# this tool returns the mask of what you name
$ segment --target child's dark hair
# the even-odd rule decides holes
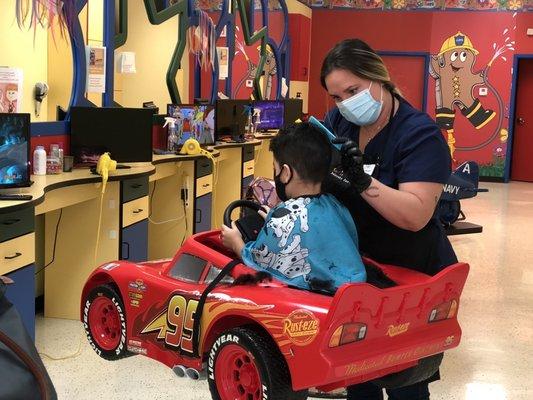
[[[280,165],[287,164],[293,168],[298,174],[302,180],[314,183],[321,183],[329,173],[332,155],[331,146],[325,135],[316,127],[308,123],[304,122],[291,125],[279,131],[278,135],[271,140],[270,149],[273,153],[275,159]]]

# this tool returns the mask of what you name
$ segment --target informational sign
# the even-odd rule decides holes
[[[18,113],[22,111],[22,100],[23,88],[22,84],[23,80],[23,74],[22,69],[6,67],[0,67],[0,113]]]
[[[120,62],[120,67],[119,72],[122,73],[136,73],[136,69],[135,54],[134,52],[123,52],[121,53]]]
[[[106,51],[105,47],[86,46],[87,70],[87,92],[98,93],[105,93],[105,63]]]
[[[225,79],[228,78],[229,70],[229,51],[228,47],[217,47],[217,51],[219,70],[219,80]]]

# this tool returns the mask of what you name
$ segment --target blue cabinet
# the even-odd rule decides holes
[[[207,194],[196,198],[196,201],[194,213],[194,233],[196,233],[211,230],[211,216],[212,196],[212,192]]]
[[[148,220],[145,219],[122,229],[122,242],[120,259],[136,262],[146,261],[148,257],[148,245],[147,241],[148,235]]]
[[[16,308],[21,316],[23,323],[32,339],[35,339],[35,270],[34,263],[25,267],[21,268],[6,275],[14,281],[14,284],[7,285],[6,295],[8,299]]]

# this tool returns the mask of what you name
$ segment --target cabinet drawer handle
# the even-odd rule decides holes
[[[3,257],[7,260],[11,260],[19,257],[23,254],[19,252],[16,252],[14,255],[11,256],[7,256]]]
[[[253,170],[254,167],[247,167],[247,170]]]
[[[140,213],[144,210],[140,208],[136,209],[138,210],[133,210],[133,213],[136,214]]]
[[[20,219],[8,219],[10,220],[6,220],[1,223],[4,225],[9,225],[7,226],[15,224],[21,221]]]
[[[130,188],[137,189],[143,186],[142,184],[133,184],[129,186],[132,187]]]
[[[203,184],[202,187],[205,188],[210,186],[210,184]]]
[[[202,164],[201,166],[202,168],[206,168],[210,166],[210,164]]]

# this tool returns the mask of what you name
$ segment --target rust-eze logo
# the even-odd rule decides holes
[[[319,331],[319,321],[314,314],[309,311],[302,309],[293,311],[293,312],[283,320],[283,332],[294,345],[303,346],[310,344],[316,337]]]
[[[405,324],[393,325],[389,325],[387,332],[388,337],[393,337],[404,333],[408,331],[410,323],[403,323]]]

